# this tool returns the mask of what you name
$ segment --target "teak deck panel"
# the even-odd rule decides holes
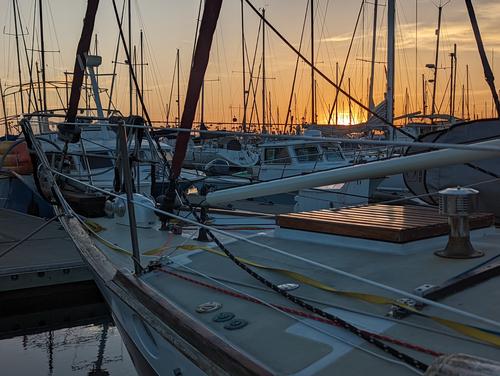
[[[337,210],[328,209],[306,212],[277,215],[277,224],[283,228],[362,238],[366,239],[402,243],[449,234],[448,220],[446,216],[440,215],[437,209],[433,208],[414,206],[401,206],[377,204],[370,206],[355,208],[348,208]],[[491,226],[494,222],[494,215],[486,213],[474,213],[470,218],[470,229],[477,229]]]

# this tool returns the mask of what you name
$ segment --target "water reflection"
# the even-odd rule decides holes
[[[106,307],[102,301],[98,306],[94,296],[91,300],[91,309],[82,301],[67,306],[64,313],[59,307],[56,312],[44,309],[41,313],[30,310],[24,313],[17,310],[15,315],[4,314],[0,315],[0,362],[2,366],[1,376],[36,375],[89,375],[93,376],[116,375],[133,376],[137,374],[117,329],[108,314],[104,314]],[[54,320],[59,316],[63,320]],[[85,312],[84,319],[81,312]]]

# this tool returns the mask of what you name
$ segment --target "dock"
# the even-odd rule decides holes
[[[72,241],[56,219],[28,239],[24,241],[0,258],[0,294],[17,290],[37,288],[90,281],[92,277]],[[41,218],[6,209],[0,209],[0,255],[31,233],[48,220]]]

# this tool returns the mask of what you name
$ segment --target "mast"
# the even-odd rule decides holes
[[[373,28],[372,35],[373,33],[372,42],[371,68],[370,76],[369,97],[369,108],[372,112],[375,108],[373,95],[374,87],[374,78],[375,62],[376,48],[377,28],[378,6],[378,0],[374,0],[374,13]]]
[[[200,31],[196,45],[193,63],[191,67],[184,107],[180,127],[183,129],[191,129],[196,111],[197,106],[203,81],[208,64],[210,51],[214,35],[222,4],[222,0],[213,0],[205,2],[204,10],[200,27]],[[166,201],[173,205],[175,198],[175,183],[180,174],[183,161],[185,157],[190,136],[190,132],[180,132],[177,137],[170,176],[170,183]]]
[[[426,75],[422,74],[422,105],[423,113],[424,117],[426,115],[427,105],[427,98],[426,85],[425,76]]]
[[[394,112],[394,88],[395,66],[395,0],[388,0],[388,38],[387,59],[388,63],[387,82],[387,114],[386,118],[389,124],[393,124]],[[394,136],[394,132],[392,128],[390,129],[392,139]]]
[[[316,124],[316,99],[315,76],[314,63],[315,65],[314,58],[314,0],[310,0],[311,28],[311,110],[312,108],[311,115],[311,124]]]
[[[454,89],[453,87],[454,81],[453,83],[454,71],[454,52],[450,53],[450,89],[449,106],[450,116],[453,116],[453,93]]]
[[[265,58],[265,30],[266,26],[265,19],[265,7],[262,10],[262,17],[263,21],[262,28],[262,131],[265,127],[266,123],[266,72],[265,67],[266,69]]]
[[[35,62],[35,67],[37,75],[37,80],[38,94],[39,100],[40,110],[43,111],[43,101],[41,89],[40,75],[40,71],[38,61]]]
[[[469,66],[467,63],[466,68],[466,101],[467,115],[467,119],[471,120],[470,119],[470,104],[469,79]]]
[[[20,52],[19,41],[17,16],[16,5],[16,0],[12,0],[13,5],[14,17],[15,32],[16,48],[17,60],[18,70],[19,90],[21,102],[21,110],[23,114],[24,112],[24,103],[22,85],[21,63],[20,56]]]
[[[177,68],[177,124],[179,127],[181,120],[180,99],[180,52],[178,48],[177,50],[177,56],[176,54],[177,65],[176,70]]]
[[[133,68],[137,73],[137,64],[138,66],[137,57],[137,49],[135,44],[133,47]],[[137,116],[138,112],[138,92],[136,89],[135,98],[135,113]]]
[[[2,102],[2,107],[4,115],[5,131],[5,132],[6,137],[9,133],[8,126],[7,113],[5,99],[1,81],[0,79],[0,94]]]
[[[461,117],[463,121],[465,118],[465,87],[462,83],[462,96],[461,113]]]
[[[141,68],[140,72],[141,88],[141,92],[144,97],[144,64],[145,66],[144,60],[143,41],[143,31],[141,28],[140,33],[140,68]],[[144,110],[142,109],[141,111],[143,116],[144,114]]]
[[[132,78],[132,64],[130,61],[129,63],[129,115],[131,116],[133,111],[133,107]],[[132,34],[131,29],[132,31],[131,9],[131,1],[133,0],[128,0],[128,48],[130,49],[132,45]]]
[[[336,95],[338,98],[339,92],[339,64],[337,60],[336,65]],[[338,103],[334,103],[335,109],[335,125],[338,125]]]
[[[451,84],[450,97],[450,116],[454,116],[455,112],[456,92],[456,88],[457,66],[457,46],[455,43],[453,53],[451,53],[451,73],[450,80]]]
[[[66,122],[71,124],[66,124],[64,129],[60,130],[64,137],[67,130],[70,133],[75,127],[74,122],[75,122],[78,109],[78,104],[80,99],[85,67],[86,65],[86,55],[90,48],[95,19],[99,2],[99,0],[88,0],[86,13],[80,39],[78,44],[75,61],[70,98],[66,118]]]
[[[419,77],[418,72],[418,22],[419,18],[418,5],[418,0],[415,0],[415,100],[417,103],[418,93],[418,81]]]
[[[352,123],[352,118],[351,95],[351,79],[352,78],[348,77],[348,92],[349,96],[348,101],[349,119],[349,125],[353,124]]]
[[[96,32],[94,40],[94,47],[95,55],[98,56],[98,36]],[[99,87],[99,66],[97,66],[96,69],[96,76],[97,90]]]
[[[200,124],[200,130],[203,130],[204,126],[204,114],[205,110],[204,106],[205,96],[205,80],[203,80],[201,88],[201,105]]]
[[[39,0],[39,14],[40,36],[40,42],[41,64],[42,81],[43,105],[43,111],[47,112],[47,100],[46,85],[45,52],[44,36],[43,19],[43,11],[42,0]]]
[[[244,16],[244,0],[241,0],[241,31],[242,53],[242,76],[243,98],[243,110],[242,127],[242,131],[245,132],[247,131],[246,122],[246,105],[247,101],[246,80],[246,72],[245,49],[245,39]]]
[[[498,116],[500,117],[500,104],[498,94],[496,90],[494,80],[494,76],[489,63],[484,47],[476,17],[474,9],[471,0],[465,0],[471,23],[474,33],[481,60],[483,67],[486,80],[490,88],[492,95],[493,100],[497,111]]]
[[[433,87],[432,102],[431,115],[434,115],[436,112],[436,97],[437,81],[438,67],[439,57],[440,35],[442,15],[442,10],[443,8],[441,4],[438,8],[438,24],[436,32],[437,38],[436,43],[435,58],[434,67],[433,65],[434,71]]]

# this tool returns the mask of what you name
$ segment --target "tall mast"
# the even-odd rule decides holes
[[[23,114],[24,112],[24,103],[22,87],[21,63],[20,56],[19,42],[18,27],[17,17],[16,4],[16,0],[13,0],[14,21],[15,29],[16,50],[17,56],[18,74],[19,86],[19,90],[21,102],[21,110]]]
[[[181,120],[180,100],[180,53],[178,48],[177,51],[177,99],[177,123],[179,127]]]
[[[208,64],[210,51],[214,35],[222,4],[222,0],[213,0],[205,2],[203,14],[193,60],[190,71],[181,123],[181,129],[191,129],[195,115],[203,81]],[[169,177],[170,183],[163,206],[172,207],[175,197],[176,181],[180,174],[183,161],[185,157],[190,136],[190,132],[179,132],[176,140],[175,151],[172,161],[172,169]]]
[[[140,33],[140,63],[141,71],[140,69],[141,79],[141,93],[144,97],[144,64],[145,66],[144,60],[143,41],[143,31],[141,28]],[[144,115],[144,111],[142,107],[142,115]]]
[[[418,82],[419,78],[418,69],[418,22],[419,18],[418,5],[418,0],[415,0],[415,100],[417,103],[418,93]]]
[[[8,125],[7,112],[4,94],[1,81],[0,79],[0,94],[2,103],[2,107],[4,116],[5,130],[4,129],[6,137],[9,133]]]
[[[315,86],[314,53],[314,0],[310,0],[311,28],[311,110],[312,108],[311,115],[311,124],[316,124],[316,90]]]
[[[137,52],[136,45],[134,45],[133,48],[133,58],[132,62],[133,66],[133,68],[137,73],[137,64],[138,66],[137,57]],[[138,107],[139,103],[138,96],[138,92],[136,89],[135,94],[135,113],[137,116],[138,112]]]
[[[372,35],[373,33],[372,44],[371,67],[370,77],[369,96],[369,108],[372,112],[375,108],[373,94],[374,86],[374,76],[375,62],[376,48],[377,28],[378,6],[378,0],[374,0],[374,9],[373,24],[373,28]]]
[[[393,123],[394,113],[394,89],[395,67],[395,0],[388,0],[388,38],[387,59],[388,63],[387,82],[387,114],[386,118],[390,125]],[[391,127],[392,138],[395,135]]]
[[[41,64],[42,81],[43,99],[43,111],[47,111],[47,104],[46,83],[46,77],[45,70],[46,72],[45,59],[45,49],[44,40],[43,15],[43,11],[42,0],[39,0],[39,13],[40,35],[40,42]]]
[[[264,128],[266,124],[266,72],[265,67],[266,69],[265,58],[265,30],[266,26],[265,19],[265,8],[263,8],[262,11],[262,17],[263,21],[262,28],[262,128]]]
[[[38,61],[35,62],[35,67],[37,75],[37,80],[38,94],[40,110],[43,111],[43,98],[41,90],[40,73],[40,71]]]
[[[339,92],[339,64],[337,60],[336,65],[336,91],[337,91],[336,95],[338,98]],[[338,103],[334,103],[335,109],[335,125],[338,125]]]
[[[463,121],[465,118],[465,87],[462,83],[462,96],[461,113],[461,117]]]
[[[201,105],[200,124],[200,130],[203,130],[204,126],[204,114],[205,110],[204,106],[205,96],[205,80],[203,80],[201,88]]]
[[[132,62],[129,62],[129,111],[129,115],[132,115],[133,109],[133,103],[132,82]],[[128,49],[132,48],[132,34],[131,29],[132,31],[131,9],[131,1],[133,0],[128,0]]]
[[[246,81],[246,73],[245,50],[245,40],[244,17],[244,0],[241,0],[241,40],[242,46],[241,44],[242,50],[242,76],[243,98],[243,110],[242,127],[242,131],[245,132],[247,131],[246,126],[246,104],[247,100]]]
[[[426,87],[425,74],[422,74],[422,108],[423,114],[425,117],[427,110],[427,96]]]
[[[438,67],[439,57],[440,35],[441,28],[442,10],[443,8],[441,4],[438,8],[438,24],[436,32],[437,37],[436,44],[435,57],[434,68],[433,91],[432,98],[432,102],[431,115],[434,115],[436,112],[436,95],[437,81]]]
[[[452,53],[450,54],[451,62],[450,88],[450,115],[454,117],[455,111],[456,88],[456,82],[457,60],[457,46],[458,45],[454,44],[454,49]]]
[[[349,125],[353,124],[352,123],[352,111],[351,94],[351,79],[349,76],[348,81],[348,92],[349,96],[348,100],[349,118]]]
[[[470,95],[469,88],[469,66],[467,63],[466,68],[466,101],[467,115],[467,119],[470,120]]]
[[[90,48],[92,36],[99,0],[89,0],[87,3],[87,7],[82,30],[76,53],[71,91],[67,113],[65,121],[70,124],[63,125],[59,130],[60,132],[59,136],[63,136],[63,140],[72,142],[77,141],[72,134],[75,128],[74,121],[75,123],[78,110],[78,104],[80,99],[85,67],[86,65],[86,56]]]

